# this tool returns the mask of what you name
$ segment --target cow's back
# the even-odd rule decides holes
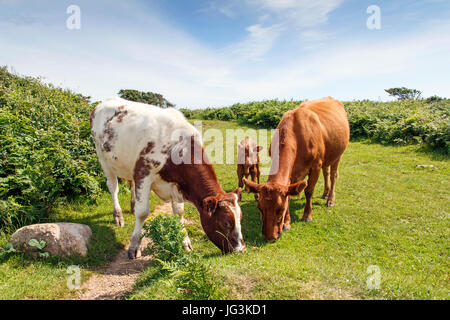
[[[305,153],[311,156],[316,156],[323,157],[322,161],[324,166],[328,166],[340,157],[345,150],[348,144],[350,136],[350,132],[347,114],[342,103],[330,97],[317,100],[303,102],[298,108],[294,110],[295,118],[295,122],[294,127],[297,132],[297,136],[300,136],[303,141],[301,143]]]
[[[165,164],[169,155],[167,151],[179,142],[172,137],[172,133],[181,130],[198,136],[198,131],[191,125],[187,121],[180,112],[172,108],[164,109],[146,104],[128,101],[117,97],[106,100],[96,107],[91,116],[91,129],[96,148],[102,167],[114,172],[116,176],[131,180],[133,176],[133,171],[136,163],[143,153],[151,155],[151,161],[155,164],[153,169],[158,170]]]

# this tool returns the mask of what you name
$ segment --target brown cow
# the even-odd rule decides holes
[[[260,181],[260,164],[259,153],[263,148],[262,146],[258,146],[257,143],[247,136],[246,138],[239,143],[238,148],[237,167],[238,183],[239,187],[243,188],[243,177],[248,178],[249,174],[251,177],[251,181],[259,183]]]
[[[272,141],[279,150],[278,158],[272,155],[272,168],[279,168],[276,172],[270,174],[266,184],[259,184],[243,179],[244,182],[251,192],[258,194],[258,207],[262,214],[262,230],[264,238],[269,241],[278,239],[281,235],[282,231],[290,229],[289,196],[297,195],[305,188],[306,202],[302,221],[312,221],[312,198],[313,192],[322,168],[326,182],[324,195],[327,199],[327,206],[333,206],[335,202],[335,186],[338,175],[338,168],[341,157],[349,142],[350,132],[347,114],[342,103],[329,97],[318,100],[303,102],[297,109],[286,112],[278,125],[277,132]],[[331,176],[331,185],[328,184],[328,176]],[[308,174],[308,182],[302,181]]]

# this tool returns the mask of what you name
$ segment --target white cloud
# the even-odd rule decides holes
[[[246,39],[240,43],[234,44],[228,49],[241,60],[252,59],[258,59],[268,52],[272,47],[274,43],[281,33],[282,29],[281,25],[273,25],[268,27],[264,27],[260,24],[256,24],[250,26],[246,28],[248,35]]]
[[[345,0],[228,0],[225,4],[217,0],[213,0],[209,3],[209,7],[203,10],[217,10],[230,18],[234,18],[240,13],[250,14],[252,12],[262,12],[260,19],[267,19],[270,14],[278,15],[279,23],[293,24],[299,27],[314,27],[325,23],[328,21],[330,13],[342,5]]]
[[[261,23],[267,21],[270,17],[270,15],[269,14],[265,14],[261,16],[258,18],[259,23],[260,22]]]
[[[277,13],[281,19],[289,19],[291,22],[300,27],[312,27],[320,25],[327,22],[329,17],[329,14],[340,6],[345,0],[322,0],[318,1],[304,0],[247,0],[250,4],[262,9],[268,10]]]
[[[229,18],[232,19],[236,18],[238,12],[234,9],[241,3],[235,0],[230,0],[226,1],[226,4],[224,4],[219,0],[210,0],[207,5],[198,10],[197,11],[201,13],[206,13],[217,12],[217,11]]]
[[[306,30],[300,32],[300,39],[304,41],[313,42],[318,41],[322,41],[327,39],[327,35],[326,33],[315,30]]]
[[[224,6],[225,7],[221,7],[217,9],[223,14],[230,18],[234,18],[235,17],[235,13],[234,12],[230,7]]]
[[[384,79],[384,86],[389,87],[390,82],[394,86],[400,83],[413,83],[413,87],[429,91],[433,94],[438,91],[444,96],[450,96],[448,80],[446,92],[442,92],[442,79],[439,87],[433,88],[429,83],[450,71],[449,65],[450,39],[441,35],[450,32],[450,25],[441,25],[438,29],[429,29],[421,34],[413,35],[407,38],[399,38],[373,43],[348,42],[344,45],[324,48],[307,56],[301,56],[296,60],[281,65],[268,71],[264,80],[257,79],[246,84],[236,84],[240,88],[246,88],[241,93],[247,93],[255,99],[275,97],[286,98],[297,97],[305,92],[322,92],[320,96],[327,96],[334,86],[343,87],[347,83],[357,81],[367,90],[362,95],[362,97],[371,98],[363,95],[374,91],[371,84],[378,78]],[[348,87],[341,94],[349,98],[361,98],[361,94]],[[431,73],[432,77],[428,78],[424,75]],[[384,93],[380,89],[380,94]]]

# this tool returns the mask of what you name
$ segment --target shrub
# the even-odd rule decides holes
[[[143,235],[151,238],[153,243],[149,249],[154,254],[155,258],[159,263],[162,271],[167,274],[166,284],[176,288],[180,299],[216,299],[223,298],[223,291],[219,289],[213,279],[212,272],[209,266],[205,265],[200,255],[193,253],[186,253],[182,246],[182,242],[186,234],[186,230],[179,217],[165,214],[158,214],[150,219],[144,226],[144,231]]]
[[[158,214],[150,219],[143,227],[143,235],[146,237],[151,238],[153,243],[150,249],[156,258],[163,261],[177,261],[183,258],[184,254],[184,250],[182,247],[182,242],[185,236],[186,231],[178,216],[163,214]]]
[[[429,146],[433,149],[443,151],[450,155],[450,100],[441,98],[433,98],[426,101],[422,100],[401,100],[393,102],[376,102],[367,100],[344,102],[348,115],[351,131],[351,138],[369,138],[381,143],[398,144],[413,144],[420,143]],[[244,104],[238,103],[226,108],[214,109],[210,108],[202,110],[190,110],[185,112],[186,117],[193,119],[211,119],[228,121],[230,119],[236,119],[239,123],[264,128],[276,128],[285,112],[296,108],[302,101],[289,101],[267,100],[259,102],[252,102]]]
[[[16,228],[45,219],[55,204],[62,200],[68,200],[81,197],[94,201],[100,192],[101,171],[90,134],[90,113],[93,108],[85,96],[42,83],[39,79],[18,76],[9,72],[5,66],[0,71],[0,229],[4,232],[11,232]]]
[[[163,270],[169,273],[170,277],[165,282],[170,286],[177,287],[178,297],[180,299],[207,300],[214,299],[212,300],[223,299],[225,294],[223,290],[221,290],[213,280],[212,272],[209,266],[205,265],[202,260],[201,256],[194,254],[190,254],[185,256],[182,264],[171,262],[161,261],[161,265]]]

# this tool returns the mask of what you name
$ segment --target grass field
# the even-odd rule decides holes
[[[201,253],[211,268],[218,283],[223,284],[225,297],[235,299],[413,299],[449,299],[449,249],[450,169],[447,157],[420,152],[417,147],[392,147],[362,142],[351,142],[343,158],[337,188],[336,208],[331,209],[325,208],[325,200],[320,199],[323,189],[323,181],[318,182],[313,202],[313,223],[300,222],[304,204],[304,196],[291,200],[292,229],[284,233],[281,239],[273,244],[262,241],[260,217],[253,195],[244,193],[241,205],[244,215],[242,226],[247,249],[243,254],[221,255],[217,248],[201,233],[198,214],[192,205],[187,205],[186,215],[197,222],[188,228],[193,242],[194,250]],[[130,299],[171,299],[177,288],[168,288],[164,278],[160,278],[156,268],[150,267],[141,277]],[[229,192],[238,186],[234,165],[215,165],[215,170],[224,189]],[[380,268],[381,285],[379,290],[367,290],[368,268],[371,264]],[[204,128],[224,129],[238,127],[234,123],[205,121]],[[437,170],[422,170],[415,167],[419,164],[434,164]]]
[[[16,254],[0,259],[0,300],[7,299],[64,299],[74,297],[74,292],[70,292],[66,284],[68,276],[67,267],[71,265],[79,265],[82,271],[81,278],[83,282],[91,275],[91,271],[113,259],[118,251],[127,244],[134,227],[134,217],[130,214],[130,194],[125,183],[119,195],[119,199],[124,212],[125,228],[116,227],[113,223],[111,197],[108,193],[104,193],[96,205],[75,204],[59,207],[49,221],[82,223],[89,225],[93,232],[87,258],[76,257],[65,259],[53,258],[46,260],[33,260],[23,254]],[[0,247],[4,246],[9,240],[9,235],[1,235],[0,240]],[[160,201],[152,193],[151,201],[152,209]]]
[[[286,233],[275,244],[262,241],[260,217],[253,195],[243,193],[241,205],[244,216],[242,224],[247,250],[243,254],[222,255],[201,230],[198,214],[192,205],[186,205],[186,216],[195,222],[187,228],[195,251],[200,253],[210,267],[216,281],[221,287],[224,298],[239,299],[448,299],[450,288],[449,244],[450,170],[448,157],[421,151],[418,146],[394,147],[361,141],[351,142],[342,160],[336,192],[336,207],[328,209],[322,199],[323,181],[319,181],[313,199],[313,223],[300,222],[305,201],[303,196],[291,200],[292,229]],[[110,196],[106,193],[96,206],[85,205],[62,207],[52,219],[85,223],[93,229],[93,239],[88,257],[84,259],[33,261],[21,255],[14,255],[0,261],[0,299],[50,299],[71,298],[71,294],[65,286],[67,265],[80,264],[85,270],[89,270],[105,263],[127,242],[132,231],[134,218],[126,214],[126,228],[120,229],[112,224]],[[133,291],[126,299],[170,299],[176,297],[177,290],[163,278],[155,265],[151,265],[141,275]],[[224,189],[229,192],[237,187],[235,165],[215,165],[215,170]],[[379,290],[368,290],[366,282],[370,275],[367,270],[371,265],[379,266],[381,285]],[[229,128],[238,128],[237,124],[230,122],[204,121],[204,129],[212,128],[224,131]],[[119,197],[125,212],[129,210],[129,192],[123,191]],[[433,164],[435,169],[417,169],[418,164]],[[8,235],[0,236],[0,247],[7,243]],[[83,271],[84,279],[90,272]],[[152,198],[152,208],[157,200]]]

